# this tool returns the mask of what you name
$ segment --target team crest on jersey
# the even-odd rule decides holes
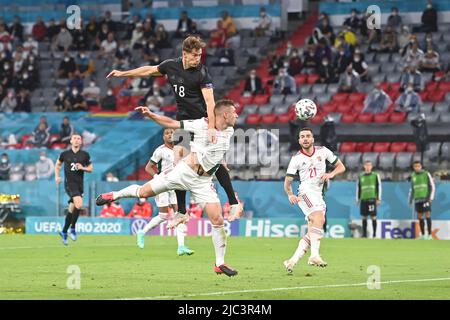
[[[318,161],[321,161],[322,159],[319,155],[317,158]]]

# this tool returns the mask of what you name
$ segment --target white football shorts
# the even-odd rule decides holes
[[[324,215],[326,210],[326,205],[321,192],[308,192],[306,193],[302,192],[298,194],[299,201],[298,204],[305,216],[305,220],[309,221],[308,220],[308,216],[312,213],[319,211],[323,212]]]

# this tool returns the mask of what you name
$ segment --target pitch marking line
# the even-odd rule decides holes
[[[0,250],[8,250],[29,249],[36,249],[57,248],[66,248],[68,247],[62,245],[46,246],[30,246],[10,247],[1,247]],[[98,244],[94,245],[77,245],[75,246],[81,248],[102,247],[118,247],[137,246],[134,244]]]
[[[367,281],[362,283],[346,284],[323,285],[311,286],[307,286],[279,288],[260,289],[244,290],[228,291],[220,292],[198,293],[182,295],[170,296],[164,296],[142,297],[130,298],[116,299],[119,300],[145,300],[168,299],[187,298],[191,297],[206,296],[217,296],[230,294],[245,293],[269,292],[276,291],[300,290],[311,289],[331,288],[348,287],[366,286],[368,285]],[[396,280],[376,282],[370,282],[370,285],[403,283],[420,282],[445,281],[450,281],[450,278],[436,278],[432,279],[418,279],[400,280]]]

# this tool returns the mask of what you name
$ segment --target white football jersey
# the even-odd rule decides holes
[[[174,158],[174,154],[173,149],[164,144],[158,147],[154,152],[150,160],[155,163],[157,164],[159,173],[160,172],[165,171],[165,170],[173,168]]]
[[[335,164],[338,159],[336,155],[326,147],[315,146],[311,156],[306,155],[302,150],[292,157],[288,167],[286,175],[294,177],[298,173],[300,178],[299,193],[314,192],[318,192],[322,193],[324,183],[320,179],[322,175],[326,173],[326,165],[325,161]]]
[[[230,140],[234,132],[233,126],[221,131],[217,131],[217,143],[212,143],[208,141],[208,118],[201,118],[201,119],[191,120],[185,120],[181,121],[181,129],[194,133],[194,139],[190,142],[191,152],[196,152],[199,163],[206,172],[216,169],[221,163],[230,146]]]

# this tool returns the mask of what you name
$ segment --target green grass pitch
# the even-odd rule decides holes
[[[298,265],[291,276],[287,274],[282,264],[293,252],[297,246],[298,238],[255,238],[229,237],[226,261],[239,271],[239,275],[231,278],[213,273],[214,255],[211,237],[186,237],[186,244],[195,251],[195,255],[178,257],[176,253],[176,239],[172,237],[146,237],[146,249],[139,249],[135,244],[135,236],[80,236],[76,244],[70,241],[68,247],[63,247],[58,235],[0,235],[0,299],[128,299],[135,298],[158,299],[363,299],[450,299],[450,241],[350,239],[322,239],[321,254],[330,265],[323,269],[307,265],[305,256]],[[72,275],[66,272],[71,264],[80,268],[80,289],[67,289],[67,282]],[[380,289],[368,289],[366,284],[371,275],[366,271],[370,265],[380,269]]]

